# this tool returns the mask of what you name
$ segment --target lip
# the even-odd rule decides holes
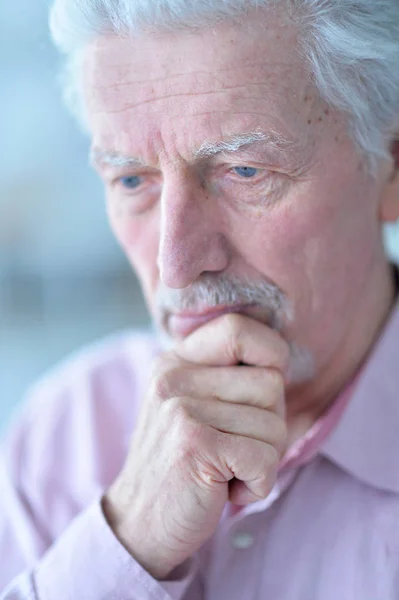
[[[184,338],[201,326],[212,320],[224,315],[234,313],[234,314],[243,313],[249,308],[249,305],[243,305],[239,306],[231,306],[221,307],[217,309],[211,308],[196,313],[192,312],[171,313],[168,318],[168,329],[173,337]]]

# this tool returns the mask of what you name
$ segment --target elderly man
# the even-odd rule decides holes
[[[4,442],[0,508],[1,579],[4,599],[243,600],[399,600],[399,307],[395,305],[399,278],[383,251],[382,224],[399,218],[398,132],[399,108],[399,7],[396,0],[56,0],[52,14],[52,31],[58,46],[68,54],[69,91],[92,136],[92,161],[105,182],[109,217],[114,232],[137,273],[160,336],[127,334],[82,353],[37,386]]]

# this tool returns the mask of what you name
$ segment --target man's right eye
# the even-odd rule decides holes
[[[119,179],[120,184],[125,188],[131,190],[137,189],[142,183],[142,178],[139,176],[126,176],[128,177],[123,177]]]

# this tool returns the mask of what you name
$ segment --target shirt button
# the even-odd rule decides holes
[[[244,532],[236,532],[232,538],[232,544],[234,548],[240,550],[244,550],[249,549],[253,545],[255,540],[254,536],[248,533]]]

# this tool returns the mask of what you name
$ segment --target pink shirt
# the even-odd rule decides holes
[[[122,467],[149,375],[149,367],[158,349],[151,335],[129,333],[84,352],[43,380],[31,394],[2,445],[0,472],[0,587],[3,600],[392,600],[399,600],[399,310],[397,306],[357,381],[335,403],[328,414],[291,451],[279,473],[277,484],[267,499],[235,512],[228,504],[214,537],[168,582],[157,582],[139,566],[119,543],[105,521],[100,505],[101,495]]]

